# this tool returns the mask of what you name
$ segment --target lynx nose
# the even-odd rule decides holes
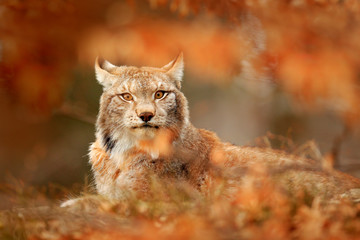
[[[139,116],[142,120],[143,121],[146,123],[150,121],[154,116],[155,115],[151,112],[144,112],[139,115]]]

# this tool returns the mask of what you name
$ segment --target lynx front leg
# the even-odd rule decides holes
[[[92,167],[94,175],[97,192],[105,196],[111,197],[115,190],[116,186],[116,180],[121,173],[119,166],[116,166],[115,162],[111,159],[107,151],[102,147],[98,141],[96,141],[91,145],[90,150],[89,157],[90,157],[89,161]]]
[[[89,161],[92,167],[93,172],[102,175],[106,174],[107,171],[109,167],[110,159],[109,155],[108,154],[100,145],[98,141],[96,141],[90,146],[89,159],[90,157]]]

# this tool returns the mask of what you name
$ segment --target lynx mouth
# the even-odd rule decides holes
[[[144,125],[136,126],[132,127],[132,129],[148,129],[146,128],[150,129],[152,128],[155,129],[159,129],[159,126],[155,126],[147,124],[142,124]]]

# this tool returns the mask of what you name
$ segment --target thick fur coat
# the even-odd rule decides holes
[[[195,128],[190,122],[187,100],[181,90],[181,84],[184,66],[182,53],[177,58],[162,68],[115,66],[104,60],[97,59],[95,66],[97,80],[102,84],[104,89],[100,103],[100,109],[96,125],[96,140],[90,147],[90,160],[98,193],[112,199],[121,199],[127,191],[131,190],[140,196],[145,195],[149,187],[149,175],[155,175],[161,179],[167,179],[171,181],[181,181],[203,192],[211,185],[214,174],[221,172],[230,172],[238,176],[241,171],[261,163],[271,169],[286,169],[290,183],[295,186],[306,185],[308,181],[319,181],[322,185],[318,188],[327,190],[332,194],[345,192],[350,189],[359,187],[360,183],[358,179],[336,171],[329,173],[322,170],[320,164],[308,159],[288,155],[278,151],[236,146],[221,142],[215,134],[209,131]]]

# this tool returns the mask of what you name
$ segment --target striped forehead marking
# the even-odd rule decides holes
[[[128,78],[124,80],[117,89],[119,92],[129,92],[129,87],[130,79]]]
[[[127,92],[135,94],[136,93],[140,93],[140,92],[145,95],[150,91],[151,92],[155,91],[158,89],[164,88],[164,84],[165,79],[162,78],[162,77],[152,73],[146,71],[142,71],[137,69],[133,69],[126,72],[123,77],[124,79],[123,81],[117,89],[120,92]]]
[[[150,92],[154,91],[160,87],[158,86],[162,85],[162,83],[157,81],[153,81],[155,80],[151,78],[143,79],[137,79],[127,78],[118,86],[117,91],[122,93],[125,92],[134,93],[132,94],[137,93],[141,92],[141,93],[145,94],[150,91]]]

